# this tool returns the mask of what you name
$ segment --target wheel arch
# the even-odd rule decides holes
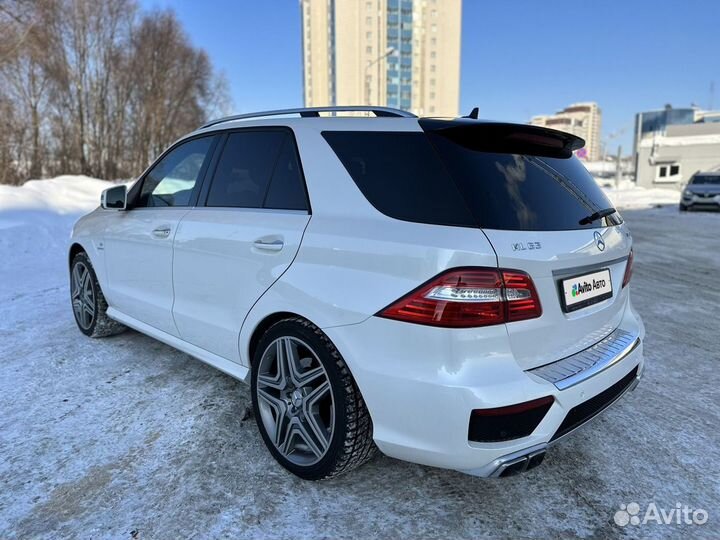
[[[249,339],[246,351],[247,353],[247,365],[251,367],[258,343],[267,330],[276,323],[282,320],[296,318],[300,318],[310,321],[305,317],[296,313],[288,311],[279,311],[267,315],[257,323],[253,329]]]
[[[87,250],[78,242],[74,242],[70,247],[68,253],[68,266],[71,266],[73,260],[77,254],[83,252],[87,254]]]

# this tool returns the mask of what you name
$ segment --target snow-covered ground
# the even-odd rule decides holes
[[[73,222],[79,214],[96,206],[106,182],[78,177],[63,177],[0,189],[0,538],[359,538],[620,537],[712,537],[720,504],[720,414],[717,407],[718,370],[717,321],[720,317],[720,291],[706,283],[720,268],[717,233],[720,213],[679,213],[674,206],[624,212],[636,242],[636,270],[631,284],[634,302],[646,322],[646,374],[638,389],[588,427],[552,449],[542,466],[522,476],[499,480],[485,480],[379,457],[360,469],[330,482],[306,483],[281,470],[266,451],[252,419],[243,419],[250,393],[241,383],[156,341],[131,331],[109,339],[91,340],[75,328],[69,301],[65,245]],[[705,526],[655,525],[616,527],[612,518],[621,505],[633,502],[673,510],[678,502],[708,511],[711,519]],[[660,202],[657,196],[630,189],[626,200],[650,207]]]
[[[621,210],[649,208],[664,205],[678,205],[681,195],[680,191],[673,189],[651,188],[645,188],[636,186],[633,181],[625,180],[621,181],[619,187],[615,189],[615,184],[613,180],[600,180],[599,182],[615,206]]]

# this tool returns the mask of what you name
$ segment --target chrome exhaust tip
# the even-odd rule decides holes
[[[540,445],[535,447],[521,451],[515,454],[512,454],[496,460],[498,464],[490,476],[493,477],[507,477],[516,475],[525,472],[538,466],[543,462],[547,449],[547,445]]]

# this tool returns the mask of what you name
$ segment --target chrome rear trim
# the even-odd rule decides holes
[[[582,266],[576,266],[568,268],[557,269],[552,271],[553,277],[558,278],[571,277],[580,275],[586,273],[605,268],[612,265],[621,263],[627,260],[629,256],[625,255],[617,258]]]
[[[554,384],[560,391],[573,386],[599,373],[620,361],[632,352],[640,343],[639,334],[617,329],[601,341],[590,347],[575,354],[542,366],[527,371]]]

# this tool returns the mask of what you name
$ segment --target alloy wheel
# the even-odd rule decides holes
[[[335,417],[334,397],[330,380],[324,367],[313,350],[305,343],[297,338],[284,336],[274,340],[265,350],[259,363],[256,388],[259,413],[265,429],[275,448],[287,459],[296,465],[309,466],[319,462],[328,451],[334,431]]]
[[[71,296],[73,309],[77,322],[84,330],[88,330],[91,326],[95,315],[95,296],[92,285],[92,276],[87,266],[82,262],[77,262],[73,267],[71,285]]]

